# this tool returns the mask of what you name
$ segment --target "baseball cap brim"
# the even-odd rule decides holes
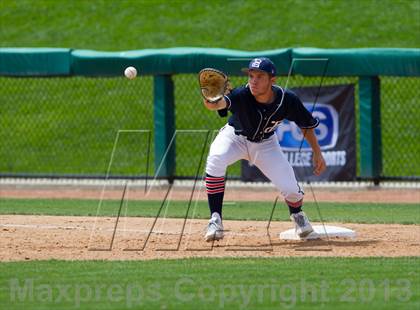
[[[256,68],[248,69],[250,68],[243,68],[241,69],[242,73],[246,74],[250,73],[248,72],[252,70],[255,71],[259,71],[269,74],[267,71]]]

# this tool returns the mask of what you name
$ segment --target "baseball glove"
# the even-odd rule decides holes
[[[218,102],[225,94],[231,90],[231,87],[227,76],[222,72],[216,69],[210,68],[205,68],[200,71],[198,75],[201,92],[202,96],[209,102],[214,103]]]

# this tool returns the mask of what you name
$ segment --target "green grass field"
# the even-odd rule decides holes
[[[139,261],[57,261],[0,262],[0,309],[291,309],[420,309],[420,258],[307,258],[291,257],[268,259],[251,258],[195,259]],[[288,47],[348,48],[363,47],[401,47],[418,48],[420,44],[420,2],[416,0],[301,0],[263,1],[257,0],[207,1],[125,0],[121,1],[101,0],[1,0],[0,5],[0,47],[62,47],[113,51],[184,46],[217,47],[254,51]],[[117,129],[153,129],[152,77],[143,77],[130,81],[120,78],[0,78],[0,169],[2,173],[82,174],[105,175]],[[420,94],[420,80],[381,76],[384,168],[385,175],[420,175],[420,144],[412,141],[420,141],[418,98]],[[324,221],[420,225],[419,204],[345,204],[319,203]],[[194,75],[181,75],[174,78],[176,129],[218,129],[225,121],[202,107]],[[96,214],[98,200],[30,200],[1,198],[0,203],[0,224],[2,214],[68,215],[91,216]],[[150,168],[145,168],[147,137],[143,135],[122,135],[111,174],[140,175],[154,170],[153,143],[151,149]],[[177,140],[177,175],[193,175],[200,155],[200,139],[193,135],[185,135]],[[239,202],[224,208],[224,218],[229,219],[267,221],[272,203]],[[129,202],[127,216],[154,216],[161,203],[157,202]],[[186,210],[186,203],[173,202],[167,210],[170,217],[182,217]],[[102,207],[100,216],[114,216],[120,201],[107,201]],[[315,79],[295,77],[289,86],[314,85]],[[280,202],[274,215],[274,220],[287,220],[287,209]],[[208,212],[205,202],[197,205],[195,217],[208,219]],[[313,221],[320,220],[315,205],[306,203],[305,210]],[[326,80],[326,83],[356,83],[356,77]],[[229,169],[229,175],[238,175],[240,170],[238,165]],[[236,86],[244,79],[233,79]]]
[[[319,207],[323,221],[334,222],[357,223],[420,224],[420,204],[389,204],[361,203],[357,204],[345,203],[332,203],[320,202]],[[68,215],[75,216],[96,216],[98,208],[99,201],[95,200],[36,199],[0,199],[0,214]],[[271,202],[235,202],[224,207],[224,219],[268,221],[275,201]],[[158,201],[131,201],[123,205],[122,214],[126,216],[155,217],[162,203]],[[161,214],[171,218],[181,218],[185,217],[189,202],[173,201],[163,207]],[[98,216],[117,216],[120,204],[120,200],[107,200],[102,203]],[[207,202],[199,201],[196,205],[193,201],[188,216],[208,220],[209,214]],[[288,210],[281,201],[276,204],[273,220],[289,221]],[[315,203],[306,203],[304,209],[312,221],[321,221]]]
[[[105,262],[96,261],[84,262],[73,262],[53,261],[0,264],[0,298],[4,309],[181,309],[287,309],[291,308],[308,309],[318,308],[333,309],[386,309],[417,309],[420,305],[420,270],[412,267],[420,265],[420,258],[398,258],[394,259],[380,258],[361,259],[357,258],[304,258],[250,259],[212,259],[156,260],[140,262],[127,261]]]
[[[216,0],[205,3],[197,0],[178,1],[150,0],[131,0],[119,1],[101,0],[93,1],[39,0],[35,6],[33,0],[3,0],[0,4],[0,46],[62,47],[105,50],[121,50],[183,46],[218,47],[249,50],[261,50],[285,47],[308,46],[326,48],[359,47],[419,47],[418,31],[420,24],[418,16],[420,8],[419,2],[414,0],[354,0],[350,2],[338,0],[326,1],[319,0],[311,1],[300,0],[270,1],[247,0],[243,1],[238,0],[228,1]]]

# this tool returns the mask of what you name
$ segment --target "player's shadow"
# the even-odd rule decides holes
[[[357,241],[353,240],[331,240],[318,239],[314,240],[308,240],[294,244],[292,248],[298,251],[330,251],[336,247],[361,247],[366,248],[364,247],[372,245],[378,243],[380,241],[374,240],[361,240]]]
[[[225,248],[226,251],[263,251],[268,252],[273,251],[276,249],[274,247],[290,245],[291,244],[286,241],[273,241],[273,236],[264,235],[264,239],[265,238],[269,239],[269,242],[266,242],[258,244],[249,244],[245,243],[241,244],[236,243],[234,244],[228,244],[219,246]]]

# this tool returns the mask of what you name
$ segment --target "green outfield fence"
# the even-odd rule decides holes
[[[102,52],[82,50],[40,48],[36,49],[0,48],[0,177],[58,177],[99,178],[108,177],[142,178],[156,174],[163,178],[191,178],[203,167],[203,157],[213,136],[226,121],[202,106],[197,79],[197,72],[204,67],[216,67],[228,73],[235,87],[246,82],[241,70],[252,57],[269,56],[280,70],[279,84],[291,87],[322,85],[355,84],[358,179],[375,180],[395,179],[420,180],[420,49],[342,49],[330,50],[305,48],[249,52],[222,49],[180,48],[118,52]],[[124,79],[122,72],[129,64],[139,68],[139,78],[132,80]],[[229,176],[240,177],[240,165],[236,164],[229,169]],[[315,59],[328,59],[328,67]],[[292,65],[292,76],[286,78]]]

